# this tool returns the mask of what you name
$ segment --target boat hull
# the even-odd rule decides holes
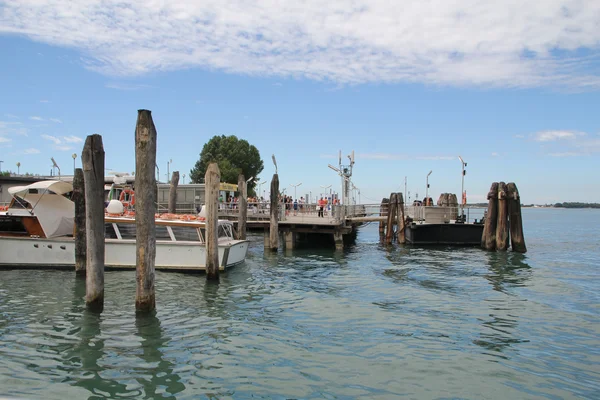
[[[51,239],[18,237],[1,237],[0,242],[0,267],[36,267],[40,266],[60,268],[74,268],[75,262],[75,242],[70,238],[55,238]],[[205,270],[206,248],[195,242],[156,241],[156,251],[155,270],[201,271]],[[136,267],[136,245],[135,240],[106,239],[105,246],[105,268],[127,269]],[[248,241],[228,241],[219,243],[218,249],[219,257],[219,268],[223,270],[244,261],[247,253]]]
[[[471,246],[480,245],[484,224],[479,224],[443,223],[439,224],[435,223],[413,223],[406,226],[405,231],[406,242],[412,244],[435,245],[435,244],[446,245],[456,245]]]

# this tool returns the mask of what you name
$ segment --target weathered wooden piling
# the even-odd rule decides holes
[[[488,202],[488,207],[485,219],[481,247],[487,250],[494,250],[496,246],[496,227],[497,221],[498,199],[498,182],[493,182],[487,196]]]
[[[496,236],[496,249],[502,251],[507,251],[509,244],[509,231],[507,195],[507,188],[505,182],[499,182],[498,191],[498,209],[497,213]]]
[[[274,174],[271,182],[270,193],[270,220],[269,243],[269,249],[272,251],[277,251],[279,246],[279,234],[278,230],[279,212],[278,207],[279,203],[278,199],[279,195],[279,183],[278,174]]]
[[[399,192],[397,195],[398,204],[397,207],[397,222],[398,226],[397,237],[397,244],[403,244],[406,242],[405,235],[405,219],[404,204],[403,193]]]
[[[105,251],[104,224],[104,177],[105,153],[103,148],[102,137],[97,134],[87,136],[82,152],[82,160],[85,190],[86,240],[86,307],[92,311],[102,312],[104,303],[104,273]]]
[[[138,117],[135,131],[136,183],[136,270],[136,312],[147,312],[155,310],[155,283],[156,233],[155,227],[156,199],[156,181],[155,174],[157,133],[149,110],[138,110]]]
[[[397,193],[391,193],[390,195],[389,202],[387,220],[387,229],[385,237],[385,244],[391,244],[394,232],[394,226],[396,221],[396,217],[398,204]]]
[[[86,213],[85,200],[85,191],[84,174],[82,168],[77,168],[74,173],[72,201],[74,202],[75,209],[74,228],[75,250],[75,269],[76,275],[85,276],[86,274]]]
[[[206,212],[206,274],[207,280],[219,281],[218,235],[218,200],[220,180],[220,171],[217,164],[213,162],[209,164],[205,174]]]
[[[168,213],[174,214],[176,213],[177,199],[177,189],[179,181],[179,171],[174,171],[171,178],[170,185],[168,205]]]
[[[238,175],[238,191],[239,199],[238,204],[239,210],[238,223],[237,236],[238,240],[245,240],[246,238],[247,208],[247,183],[243,174]]]
[[[508,207],[510,230],[510,235],[512,251],[517,252],[524,253],[527,251],[524,238],[522,220],[520,196],[516,184],[511,182],[507,184],[508,200]]]
[[[381,202],[380,209],[380,217],[386,216],[388,215],[389,203],[389,199],[387,198],[383,198]],[[380,240],[383,240],[385,236],[385,224],[386,224],[384,220],[379,221],[379,232]]]

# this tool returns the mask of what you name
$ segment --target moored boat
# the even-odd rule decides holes
[[[40,181],[27,186],[15,187],[8,189],[13,198],[7,210],[0,213],[0,267],[36,267],[41,266],[61,268],[73,268],[75,263],[75,245],[73,237],[74,219],[74,204],[67,196],[73,189],[70,183],[62,181]],[[205,239],[205,222],[191,216],[174,218],[170,216],[158,215],[155,220],[156,232],[156,252],[155,269],[160,270],[200,271],[205,269],[206,252]],[[110,268],[136,268],[135,216],[131,213],[120,215],[105,215],[105,267]],[[235,240],[232,222],[218,220],[218,242],[219,268],[222,270],[243,262],[247,254],[248,240]]]

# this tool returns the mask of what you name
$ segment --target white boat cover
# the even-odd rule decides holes
[[[14,196],[15,195],[22,197],[22,194],[28,194],[30,189],[35,189],[44,191],[49,190],[59,195],[61,195],[73,191],[73,187],[71,183],[63,181],[49,180],[45,181],[39,181],[29,185],[25,186],[17,186],[8,188],[9,193]]]
[[[12,187],[8,189],[11,194],[31,204],[33,215],[37,217],[45,234],[48,238],[73,234],[74,223],[74,202],[61,195],[73,190],[71,183],[60,181],[42,181],[26,186],[16,187]],[[29,189],[37,189],[42,193],[29,193]],[[45,189],[49,190],[57,194],[41,191]],[[23,211],[21,208],[16,210]]]

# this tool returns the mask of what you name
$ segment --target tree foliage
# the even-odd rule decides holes
[[[190,176],[192,183],[203,183],[207,167],[212,162],[217,162],[221,175],[221,182],[238,184],[238,176],[241,172],[248,179],[252,177],[256,177],[264,170],[264,164],[256,147],[250,144],[245,140],[239,139],[234,135],[228,136],[222,135],[220,136],[215,136],[206,143],[201,151],[199,160],[195,164],[194,168],[190,170]],[[251,190],[254,186],[254,181],[248,183],[248,189]]]

